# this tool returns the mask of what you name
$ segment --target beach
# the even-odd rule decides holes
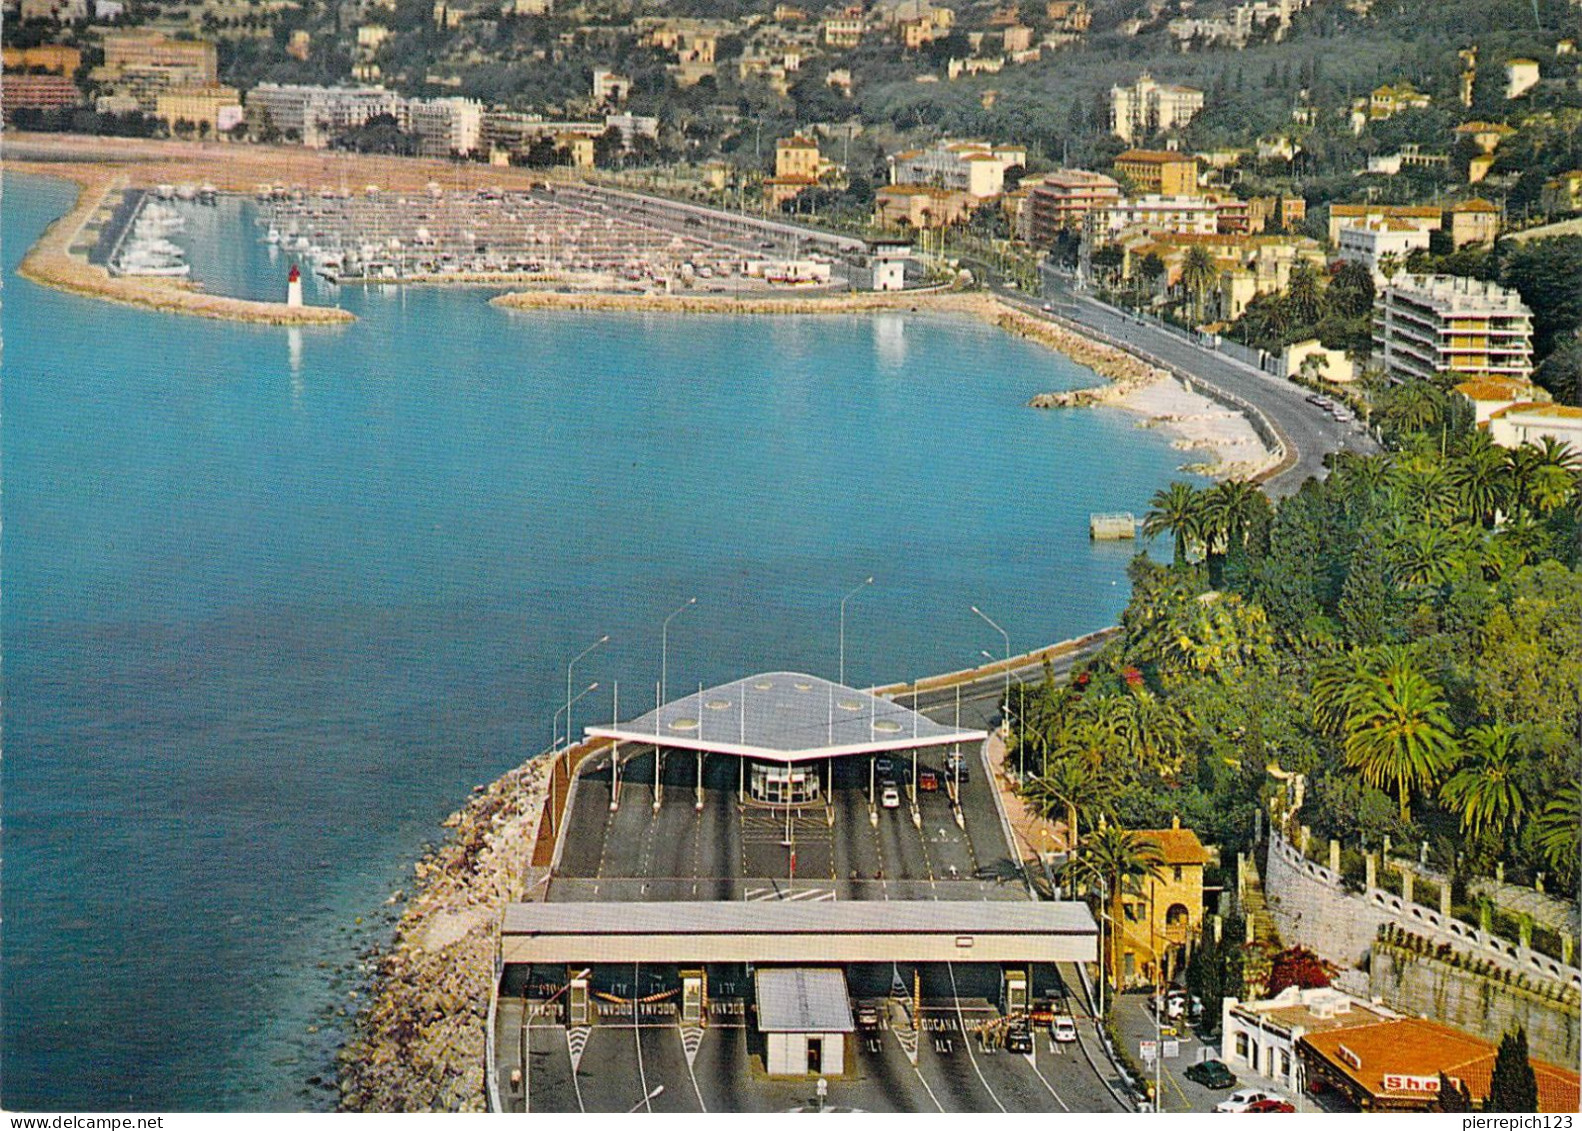
[[[1181,469],[1223,479],[1251,479],[1274,465],[1277,457],[1258,435],[1245,415],[1193,390],[1174,377],[1165,376],[1151,383],[1128,389],[1113,402],[1116,406],[1143,416],[1138,427],[1159,428],[1176,437],[1172,445],[1180,450],[1200,453],[1204,458],[1183,465]]]

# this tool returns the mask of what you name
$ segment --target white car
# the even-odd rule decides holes
[[[1279,1096],[1259,1089],[1243,1088],[1235,1091],[1226,1099],[1215,1106],[1215,1111],[1225,1113],[1244,1113],[1250,1105],[1265,1100],[1280,1100]]]
[[[1062,1014],[1056,1014],[1051,1025],[1051,1034],[1054,1041],[1061,1043],[1068,1043],[1075,1042],[1078,1038],[1077,1028],[1072,1017]]]
[[[900,807],[900,795],[897,787],[893,784],[884,786],[881,792],[881,805],[887,809],[895,809]]]

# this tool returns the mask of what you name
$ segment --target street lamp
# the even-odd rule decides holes
[[[609,635],[605,634],[582,651],[568,663],[566,681],[567,747],[571,745],[573,730],[571,708],[574,701],[572,697],[572,672],[575,664],[601,645],[609,640]]]
[[[865,587],[873,583],[874,578],[869,576],[842,599],[840,603],[839,662],[839,671],[838,682],[845,687],[844,664],[845,653],[844,640],[845,612],[846,603]]]
[[[568,753],[570,746],[570,716],[569,709],[572,704],[598,688],[599,683],[593,682],[573,699],[569,699],[566,705],[555,712],[552,725],[552,751],[550,777],[551,792],[549,809],[551,832],[555,831],[556,817],[556,803],[558,796],[557,781],[559,754],[559,741],[558,720],[562,711],[566,711],[568,720],[567,747]]]
[[[668,626],[671,620],[696,603],[696,596],[689,598],[678,608],[664,619],[662,627],[662,653],[660,691],[661,703],[666,702],[667,682],[667,662]]]
[[[649,1104],[652,1099],[656,1098],[664,1092],[665,1088],[664,1084],[659,1084],[646,1095],[631,1107],[626,1114],[631,1114],[636,1112],[639,1108]]]
[[[1003,636],[1005,647],[1005,667],[1004,671],[1005,701],[1005,709],[1002,713],[1002,717],[1008,717],[1010,672],[1010,643],[1008,633],[999,625],[980,610],[977,606],[973,605],[970,610]]]

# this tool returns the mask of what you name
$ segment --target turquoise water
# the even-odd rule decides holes
[[[157,314],[63,295],[16,278],[15,263],[72,193],[54,182],[6,177],[3,216],[3,432],[4,836],[3,1105],[10,1109],[290,1109],[328,1106],[325,1077],[358,981],[358,954],[387,935],[386,896],[405,884],[411,860],[470,789],[547,745],[568,659],[604,632],[612,638],[575,672],[603,686],[575,709],[578,726],[607,713],[617,679],[627,714],[652,700],[662,619],[690,595],[699,603],[670,625],[671,688],[777,667],[835,674],[838,599],[869,573],[876,583],[847,605],[847,679],[859,685],[963,666],[1004,644],[967,610],[978,603],[1025,649],[1109,624],[1124,604],[1127,546],[1088,543],[1089,511],[1142,508],[1181,457],[1121,412],[1039,413],[1022,407],[1031,394],[1093,381],[1069,361],[975,323],[922,317],[746,319],[509,314],[486,305],[484,291],[344,291],[334,297],[361,320],[329,331],[256,328]],[[209,213],[190,235],[201,275],[268,296],[283,278],[238,203]]]

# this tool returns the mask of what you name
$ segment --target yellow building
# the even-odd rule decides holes
[[[217,52],[214,43],[168,39],[161,32],[136,30],[105,33],[104,42],[104,76],[114,81],[133,71],[146,70],[180,75],[187,85],[208,85],[217,81]]]
[[[820,171],[820,154],[816,142],[803,136],[798,135],[778,140],[776,147],[776,178],[782,179],[803,178],[811,182],[816,181]]]
[[[1114,164],[1115,175],[1132,185],[1134,194],[1153,194],[1169,196],[1196,195],[1198,188],[1198,164],[1195,156],[1178,152],[1132,149],[1117,155]]]
[[[1501,215],[1498,207],[1486,199],[1475,198],[1457,204],[1449,210],[1447,223],[1451,237],[1452,245],[1456,250],[1471,244],[1492,244],[1499,234],[1501,223]]]
[[[1564,212],[1582,210],[1582,169],[1568,171],[1547,181],[1542,189],[1541,206],[1546,213]]]
[[[225,85],[200,87],[182,87],[159,93],[157,97],[155,116],[172,129],[178,121],[190,122],[196,128],[206,123],[210,132],[218,132],[225,127],[221,121],[222,116],[228,117],[230,125],[241,118],[241,99],[236,89]],[[226,112],[228,107],[232,111],[229,116]]]
[[[1203,876],[1208,854],[1192,829],[1181,829],[1178,817],[1169,829],[1138,830],[1138,836],[1159,845],[1163,861],[1155,876],[1143,880],[1139,891],[1123,896],[1124,923],[1121,941],[1121,972],[1123,983],[1167,983],[1185,965],[1188,948],[1195,943],[1203,923]]]
[[[875,223],[882,228],[909,227],[916,229],[939,229],[967,220],[975,202],[968,193],[925,185],[892,185],[877,190],[875,204]]]
[[[565,151],[569,159],[569,164],[576,168],[585,169],[595,167],[595,150],[594,137],[590,134],[579,132],[563,132],[556,135],[556,144],[558,149]]]
[[[61,45],[47,44],[29,48],[5,47],[3,53],[4,71],[14,74],[37,70],[71,77],[81,64],[81,54],[78,49]]]

